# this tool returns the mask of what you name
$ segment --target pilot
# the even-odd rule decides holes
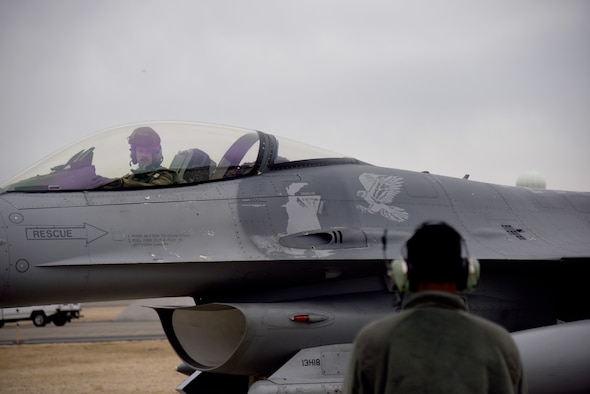
[[[526,384],[519,352],[510,334],[503,328],[491,322],[468,313],[464,302],[455,292],[476,283],[468,283],[467,279],[476,267],[466,258],[462,257],[464,242],[458,232],[446,223],[438,222],[421,225],[407,242],[405,260],[396,260],[392,267],[392,276],[399,288],[409,287],[412,294],[405,301],[401,312],[369,324],[358,335],[354,343],[350,361],[344,384],[344,393],[435,393],[526,393]]]
[[[128,139],[130,147],[131,164],[137,164],[137,169],[132,169],[130,174],[121,178],[122,185],[128,187],[135,187],[159,185],[169,185],[175,183],[177,179],[176,173],[161,166],[163,158],[162,154],[161,141],[159,136],[151,127],[139,127],[132,132]]]

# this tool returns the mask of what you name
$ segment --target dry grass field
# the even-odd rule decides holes
[[[12,393],[122,393],[174,393],[177,386],[184,381],[185,377],[174,370],[180,361],[166,340],[140,341],[85,343],[37,344],[10,345],[0,346],[0,390],[3,394]],[[123,308],[93,308],[82,310],[84,321],[109,321]]]

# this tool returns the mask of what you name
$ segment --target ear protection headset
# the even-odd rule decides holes
[[[471,291],[476,287],[480,276],[480,265],[478,260],[469,256],[466,244],[464,240],[459,233],[446,223],[442,222],[426,222],[419,227],[411,238],[406,243],[402,249],[402,258],[393,260],[390,265],[388,272],[400,292],[405,292],[409,290],[416,291],[420,281],[425,275],[427,268],[417,268],[425,262],[419,263],[408,259],[408,244],[418,242],[425,242],[419,246],[422,248],[435,248],[440,245],[441,240],[433,239],[419,239],[426,237],[422,234],[426,231],[430,233],[428,237],[437,235],[455,237],[460,244],[460,250],[456,266],[447,268],[456,272],[447,274],[450,277],[454,277],[457,288],[460,292],[462,290]],[[429,250],[429,254],[435,255],[437,251]],[[428,264],[436,264],[436,260]],[[416,248],[415,244],[412,248]]]

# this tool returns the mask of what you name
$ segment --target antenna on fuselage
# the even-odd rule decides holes
[[[385,265],[386,271],[385,280],[387,287],[388,291],[394,294],[393,307],[396,312],[400,312],[403,302],[404,292],[394,291],[395,287],[392,275],[391,269],[391,265],[392,261],[387,258],[387,228],[385,228],[381,240],[381,245],[383,253],[383,258]]]
[[[381,241],[381,245],[383,253],[383,257],[384,261],[387,261],[386,255],[387,241],[387,228],[385,228],[383,233]]]

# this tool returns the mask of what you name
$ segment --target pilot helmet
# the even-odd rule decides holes
[[[135,129],[128,138],[128,140],[130,147],[132,163],[137,164],[136,148],[139,146],[151,148],[153,149],[153,166],[159,166],[163,160],[160,137],[157,132],[150,127],[144,126]]]

